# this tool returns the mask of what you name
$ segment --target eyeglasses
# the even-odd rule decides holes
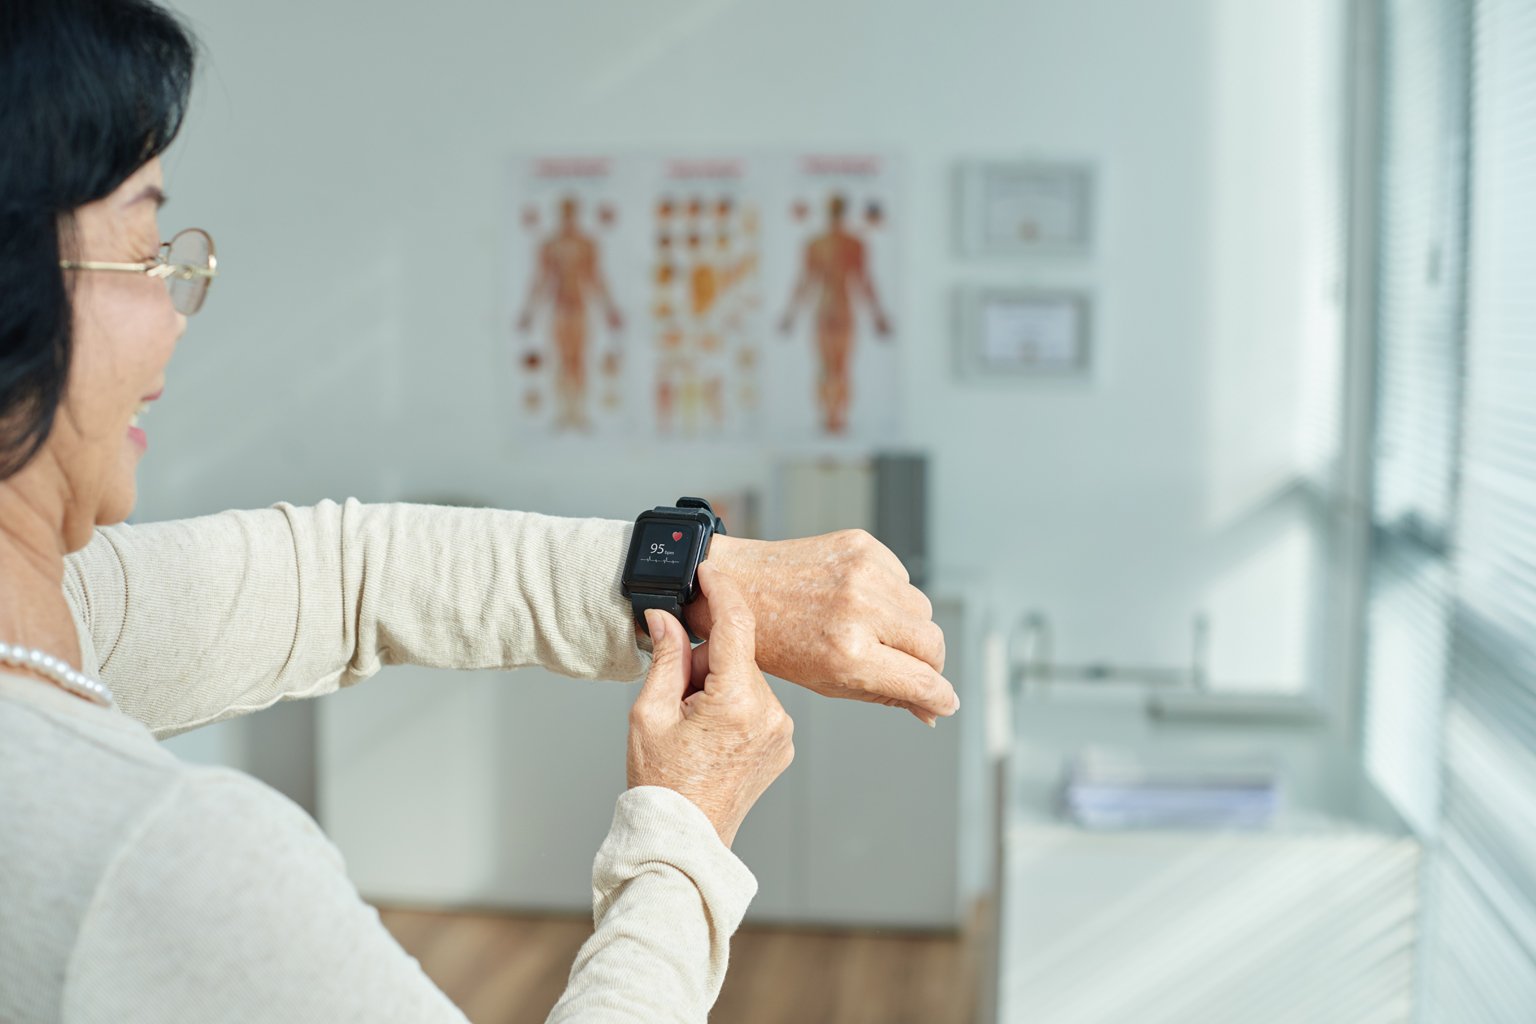
[[[115,271],[141,273],[165,281],[175,308],[184,315],[191,316],[201,308],[213,278],[217,276],[217,262],[213,240],[207,232],[197,228],[188,228],[173,236],[171,241],[163,243],[155,259],[146,262],[126,263],[60,260],[60,267],[65,269]]]

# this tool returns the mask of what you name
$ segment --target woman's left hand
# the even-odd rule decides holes
[[[823,695],[903,707],[929,725],[958,710],[958,697],[943,674],[946,640],[933,620],[929,599],[913,585],[899,558],[864,530],[847,530],[808,538],[771,543],[716,535],[708,557],[740,584],[757,622],[757,661],[762,670]],[[685,610],[690,627],[698,636],[708,637],[711,619],[707,598],[701,596]]]

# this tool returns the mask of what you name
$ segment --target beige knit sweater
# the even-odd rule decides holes
[[[242,772],[180,763],[155,740],[293,698],[323,695],[400,663],[472,669],[542,666],[573,676],[633,679],[646,667],[617,581],[630,524],[432,505],[366,504],[350,499],[99,529],[89,546],[67,558],[65,590],[80,633],[85,669],[113,687],[121,710],[107,710],[0,666],[0,1022],[285,1022],[445,1022],[465,1019],[391,937],[348,879],[340,854],[305,811]],[[720,991],[731,937],[756,889],[755,878],[719,839],[703,812],[675,791],[643,786],[623,793],[593,867],[594,935],[581,949],[551,1021],[703,1021]]]

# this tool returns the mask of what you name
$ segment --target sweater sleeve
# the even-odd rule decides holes
[[[102,875],[66,968],[61,1013],[62,1022],[110,1021],[116,1024],[227,1024],[270,1021],[285,1024],[377,1024],[468,1024],[465,1017],[400,946],[347,878],[341,855],[303,811],[275,791],[229,769],[199,769],[168,790],[145,817]]]
[[[65,591],[83,641],[123,709],[161,738],[269,706],[279,700],[320,695],[369,677],[386,664],[412,664],[463,669],[508,669],[536,665],[579,678],[634,679],[645,670],[629,609],[620,592],[621,565],[632,525],[621,521],[558,518],[514,511],[402,503],[366,504],[350,498],[301,508],[285,502],[261,510],[234,510],[190,519],[100,528],[88,546],[66,557]]]
[[[641,786],[619,796],[611,829],[593,864],[594,932],[576,956],[567,988],[548,1018],[549,1024],[703,1024],[718,996],[727,970],[730,941],[758,887],[750,870],[723,844],[703,811],[679,793],[662,787]]]
[[[154,803],[103,872],[65,970],[61,1021],[148,1024],[263,1022],[290,1024],[467,1024],[463,1015],[398,944],[348,879],[341,856],[308,815],[281,795],[240,773],[219,767],[192,771]],[[757,887],[749,870],[721,843],[701,810],[672,790],[640,786],[623,794],[594,866],[595,933],[579,951],[568,986],[548,1020],[586,1024],[703,1022],[718,995],[726,967],[729,941]]]

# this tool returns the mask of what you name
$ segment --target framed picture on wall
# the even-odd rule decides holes
[[[974,256],[1038,254],[1085,255],[1091,251],[1094,220],[1095,171],[1090,163],[1079,161],[980,161],[960,165],[957,212],[961,254]]]
[[[983,287],[962,289],[958,294],[959,313],[956,346],[957,368],[962,376],[975,379],[1019,377],[1085,379],[1092,375],[1092,297],[1082,290]]]

